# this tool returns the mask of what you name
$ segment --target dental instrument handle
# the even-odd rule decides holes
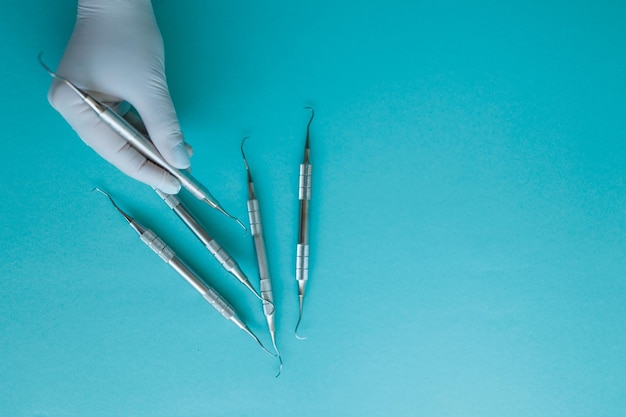
[[[309,251],[308,238],[308,229],[309,203],[311,196],[312,165],[308,163],[304,163],[300,165],[299,187],[300,213],[299,218],[299,228],[297,252],[296,280],[300,281],[304,281],[308,280],[308,255]]]
[[[303,312],[303,308],[306,286],[308,281],[309,269],[309,232],[308,228],[309,204],[311,197],[312,167],[310,160],[310,127],[316,112],[312,108],[307,107],[311,112],[311,116],[307,125],[306,132],[306,137],[303,161],[300,165],[299,180],[299,202],[300,200],[299,220],[298,241],[296,249],[296,278],[298,285],[299,311],[299,315],[295,330],[295,334],[298,339],[305,339],[298,335],[298,330],[302,320]]]
[[[247,139],[247,137],[241,141],[241,151],[247,174],[248,180],[248,195],[247,206],[249,219],[250,229],[253,239],[259,273],[260,288],[263,299],[263,309],[273,345],[280,363],[280,367],[276,377],[280,376],[283,366],[283,362],[276,341],[275,309],[266,251],[263,233],[259,203],[255,196],[254,184],[252,178],[251,171],[246,158],[244,150],[244,144]]]
[[[266,251],[265,244],[262,233],[262,227],[258,200],[254,199],[247,201],[248,212],[249,216],[251,234],[253,238],[259,273],[261,293],[263,297],[263,306],[264,314],[268,321],[269,330],[271,334],[275,334],[273,296]]]
[[[309,255],[308,232],[308,219],[309,203],[311,195],[311,178],[312,168],[311,164],[305,163],[300,165],[299,190],[300,209],[298,242],[296,250],[296,278],[298,285],[299,307],[299,318],[296,326],[296,336],[300,339],[304,339],[297,335],[297,330],[301,322],[302,318],[304,298],[309,272]]]
[[[276,378],[282,373],[283,363],[276,341],[275,310],[270,276],[264,239],[262,232],[263,231],[258,200],[253,198],[247,201],[247,205],[250,225],[250,230],[253,238],[259,273],[260,287],[263,298],[263,311],[265,316],[273,346],[275,350],[280,363],[280,367]],[[250,189],[254,189],[252,183],[249,184]]]
[[[253,287],[237,263],[219,243],[200,225],[198,221],[184,205],[175,195],[167,194],[155,188],[155,191],[159,196],[186,225],[202,243],[222,266],[222,267],[236,278],[257,297],[263,301],[263,298]]]

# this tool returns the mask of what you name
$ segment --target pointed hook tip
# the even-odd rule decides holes
[[[310,145],[309,146],[310,138],[310,128],[313,120],[315,116],[315,112],[313,108],[308,106],[303,108],[311,110],[311,116],[307,124],[306,130],[305,149],[308,149]],[[305,160],[309,158],[306,155],[306,150],[305,152]]]
[[[300,324],[301,324],[302,316],[300,316],[295,329],[295,335],[296,339],[301,340],[305,340],[308,338],[299,335],[298,332]]]
[[[311,110],[311,116],[308,124],[310,127],[310,125],[313,120],[315,116],[315,110],[311,107],[307,106],[303,108],[306,109]]]
[[[249,139],[249,136],[247,136],[243,138],[240,145],[240,149],[244,160],[245,162],[246,159],[244,151],[244,145],[247,139]]]
[[[264,297],[252,286],[250,282],[246,280],[247,281],[243,282],[244,286],[248,288],[256,297],[264,303],[264,302],[268,302],[269,303],[273,306],[273,303]]]
[[[111,195],[108,193],[97,187],[93,187],[91,191],[93,192],[95,191],[100,193],[104,195],[110,199],[112,199]]]
[[[247,328],[243,329],[246,333],[247,333],[254,339],[255,339],[258,344],[262,349],[264,351],[270,355],[271,356],[276,357],[276,354],[273,353],[268,350],[263,344],[260,340],[250,329]]]
[[[275,376],[275,378],[277,378],[282,374],[283,366],[283,362],[279,353],[278,358],[280,363],[278,372]]]
[[[43,50],[38,54],[37,58],[40,64],[48,74],[54,78],[57,78],[63,81],[67,82],[68,81],[64,78],[60,76],[55,72],[47,65],[45,63],[42,58],[43,54]]]
[[[241,152],[244,163],[248,176],[248,182],[252,181],[249,165],[244,151],[244,144],[249,137],[250,136],[245,136],[242,140],[240,147]]]
[[[283,369],[283,361],[280,353],[277,346],[275,336],[275,332],[270,332],[272,339],[272,343],[275,351],[277,355],[277,359],[279,360],[279,368],[278,372],[274,378],[278,378],[281,374]]]

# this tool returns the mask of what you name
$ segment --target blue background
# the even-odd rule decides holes
[[[199,295],[147,249],[101,195],[89,191],[96,186],[110,191],[124,209],[160,234],[187,262],[228,298],[268,345],[261,308],[214,260],[149,188],[122,175],[87,148],[45,100],[50,79],[35,61],[40,50],[55,67],[73,28],[75,1],[4,0],[0,28],[3,137],[0,143],[1,244],[0,315],[0,416],[147,416],[609,416],[626,416],[626,7],[620,1],[368,1],[155,1],[155,11],[165,40],[169,84],[186,139],[194,146],[193,171],[232,213],[246,220],[245,173],[239,151],[240,138],[250,134],[247,150],[263,212],[278,315],[278,339],[285,363],[283,375],[274,379],[277,363],[236,327],[223,320]],[[313,190],[310,279],[300,342],[292,336],[298,313],[294,267],[297,219],[297,179],[308,115],[306,104],[317,109],[312,129]],[[256,270],[252,242],[234,224],[182,194],[252,279]]]

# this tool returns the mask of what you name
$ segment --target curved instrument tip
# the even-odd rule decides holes
[[[244,150],[244,144],[249,137],[247,136],[242,139],[242,141],[240,147],[241,152],[245,166],[248,178],[248,183],[252,182],[251,172],[249,166]]]
[[[273,303],[268,300],[260,294],[259,293],[251,284],[247,279],[246,281],[242,281],[245,287],[249,289],[258,299],[264,303],[267,302],[273,305]]]
[[[275,376],[275,378],[277,378],[281,375],[283,368],[283,362],[280,354],[278,354],[277,357],[279,361],[279,368],[278,372]]]
[[[313,108],[308,106],[303,108],[311,110],[311,116],[307,125],[306,132],[306,139],[305,148],[309,148],[310,136],[310,127],[314,118],[315,114],[315,112]]]
[[[244,162],[246,168],[249,172],[249,167],[247,161],[244,150],[244,145],[247,139],[249,139],[249,137],[247,136],[242,139],[240,147],[241,152]]]
[[[313,107],[309,106],[305,106],[304,109],[306,109],[311,110],[312,114],[311,116],[311,120],[313,119],[314,115],[314,111]]]
[[[283,367],[283,363],[282,358],[279,351],[276,343],[275,332],[270,332],[273,346],[278,358],[279,362],[279,368],[278,373],[274,376],[277,378],[281,375]]]
[[[296,325],[295,332],[295,337],[299,340],[306,340],[306,337],[302,336],[301,337],[298,333],[299,327],[301,323],[302,317],[301,313],[298,320],[298,321]]]
[[[95,191],[100,193],[107,197],[114,206],[115,208],[119,209],[117,205],[113,199],[110,194],[97,187],[95,187],[90,191]]]
[[[64,82],[68,84],[72,87],[76,87],[65,78],[59,75],[54,71],[47,65],[44,62],[42,58],[44,52],[40,52],[37,57],[40,64],[49,75]]]
[[[91,192],[96,191],[102,194],[107,197],[114,207],[128,222],[132,224],[133,220],[132,217],[122,210],[116,203],[110,194],[106,192],[99,188],[96,187],[91,190],[93,191]]]
[[[258,344],[265,352],[274,357],[276,357],[276,354],[273,353],[268,350],[263,344],[260,340],[250,329],[246,328],[242,329],[247,333],[254,339],[255,339]]]
[[[295,337],[299,340],[305,340],[306,338],[307,337],[303,337],[298,334],[299,327],[301,323],[303,315],[303,310],[304,294],[302,293],[300,294],[299,295],[299,316],[295,329]]]
[[[44,62],[42,58],[43,54],[43,51],[42,51],[38,54],[37,58],[40,64],[50,75],[54,77],[56,75]]]

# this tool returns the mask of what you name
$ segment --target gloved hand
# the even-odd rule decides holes
[[[102,101],[120,110],[126,101],[137,110],[153,143],[165,159],[176,168],[183,169],[190,167],[189,156],[167,86],[164,70],[164,51],[162,38],[156,22],[150,0],[79,0],[76,25],[56,72]],[[47,95],[51,105],[64,117],[85,143],[91,147],[99,154],[129,176],[171,194],[178,193],[181,184],[173,176],[147,160],[118,135],[100,121],[97,115],[64,83],[54,80]]]

